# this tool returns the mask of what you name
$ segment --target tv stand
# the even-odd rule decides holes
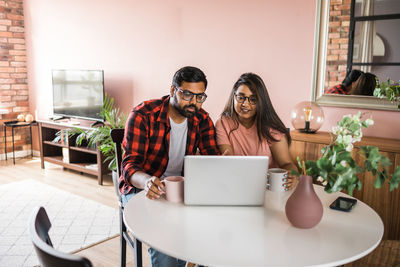
[[[97,176],[98,184],[103,185],[103,175],[109,172],[108,167],[107,168],[108,162],[104,162],[104,157],[99,149],[76,145],[76,136],[69,136],[68,131],[75,127],[69,122],[47,120],[49,121],[38,121],[39,125],[40,154],[41,160],[41,169],[45,168],[44,162],[48,162],[62,166],[65,168],[74,170],[83,173]],[[85,121],[83,120],[78,122],[80,123],[79,128],[84,129],[90,129],[90,123],[93,121]],[[56,133],[61,131],[61,137],[58,141],[56,138]]]
[[[61,120],[67,118],[64,116],[55,116],[51,117],[52,122],[53,121],[56,121]]]

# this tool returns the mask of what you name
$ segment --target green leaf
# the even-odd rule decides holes
[[[374,187],[377,188],[381,188],[385,180],[385,178],[382,172],[379,172],[377,177],[374,183]]]
[[[398,188],[400,183],[400,166],[396,166],[395,172],[394,173],[391,178],[389,182],[390,191],[394,191],[393,190]]]
[[[291,169],[291,175],[298,177],[300,176],[300,174],[297,170],[293,169]]]

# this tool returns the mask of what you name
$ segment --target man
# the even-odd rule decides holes
[[[216,144],[214,125],[207,112],[202,109],[202,105],[207,97],[205,93],[207,85],[206,77],[200,69],[188,66],[180,69],[174,75],[169,95],[156,100],[145,101],[133,109],[129,116],[125,130],[124,140],[122,145],[125,152],[122,162],[122,173],[118,183],[124,205],[137,192],[144,188],[148,199],[159,199],[164,193],[164,186],[161,181],[166,176],[182,175],[183,167],[183,160],[185,155],[195,155],[198,149],[201,154],[212,155],[218,155],[219,151]],[[171,257],[149,248],[152,266],[184,266],[185,262]]]

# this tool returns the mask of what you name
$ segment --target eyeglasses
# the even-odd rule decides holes
[[[182,96],[182,98],[186,101],[191,101],[195,95],[196,97],[196,102],[201,103],[205,102],[206,98],[207,100],[207,95],[204,93],[197,93],[199,94],[193,93],[187,90],[183,90],[177,87],[175,87],[177,90],[181,92]]]
[[[234,94],[235,98],[238,103],[244,103],[246,99],[247,99],[250,104],[252,105],[256,105],[257,103],[257,98],[255,96],[251,96],[247,97],[243,95],[239,94]]]

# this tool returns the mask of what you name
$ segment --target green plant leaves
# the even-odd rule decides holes
[[[333,127],[333,133],[336,135],[331,135],[332,141],[330,145],[321,149],[322,157],[315,161],[307,160],[304,165],[307,175],[313,176],[313,180],[324,181],[325,187],[325,191],[330,192],[340,191],[346,189],[351,196],[356,188],[360,190],[362,186],[361,182],[356,175],[366,172],[371,172],[376,178],[374,185],[377,188],[381,188],[385,181],[389,179],[389,185],[391,191],[399,187],[400,181],[400,166],[398,166],[390,179],[388,167],[392,165],[390,159],[380,153],[378,148],[373,146],[361,146],[357,153],[362,157],[360,161],[362,164],[357,164],[353,157],[354,153],[352,155],[353,144],[361,140],[362,134],[362,127],[367,128],[375,123],[371,118],[364,120],[361,119],[363,113],[359,112],[354,115],[345,115],[342,120],[338,122],[338,126]],[[303,165],[298,157],[297,160],[300,169],[303,169]],[[301,175],[297,171],[292,170],[292,175]],[[376,94],[383,90],[377,90]]]

